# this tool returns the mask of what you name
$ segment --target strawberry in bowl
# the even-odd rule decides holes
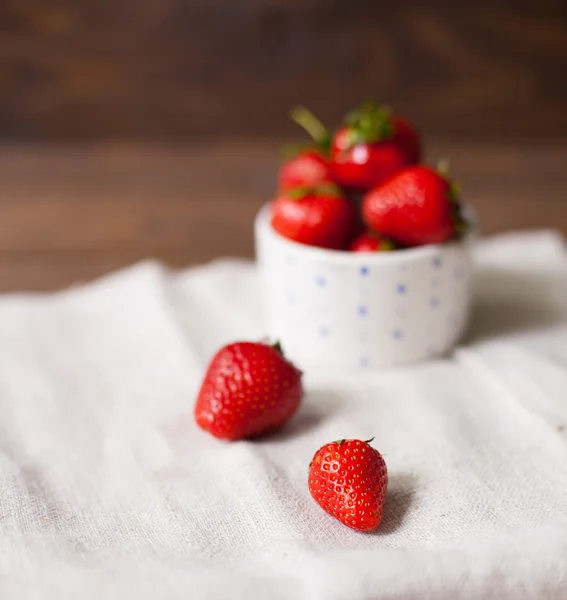
[[[308,167],[293,174],[294,164],[282,166],[276,198],[259,212],[255,225],[256,247],[268,335],[282,341],[290,358],[302,366],[345,371],[386,368],[443,355],[460,339],[468,322],[472,297],[471,226],[466,221],[457,186],[444,171],[421,164],[421,141],[414,126],[406,119],[369,102],[352,112],[333,135],[308,111],[301,109],[294,116],[311,134],[313,145],[296,159]]]
[[[345,249],[355,230],[357,223],[357,215],[354,205],[336,185],[331,184],[312,187],[303,187],[282,191],[273,202],[271,210],[272,214],[271,221],[272,227],[282,236],[299,243],[335,250]]]
[[[344,125],[336,132],[331,143],[331,167],[336,182],[345,187],[360,190],[367,190],[378,185],[404,167],[418,162],[421,155],[421,146],[418,132],[407,119],[391,115],[390,109],[371,103],[366,103],[347,115]]]
[[[353,252],[385,252],[395,250],[398,246],[390,239],[385,237],[373,230],[368,230],[357,236],[348,249]]]
[[[284,190],[292,189],[300,187],[312,187],[332,183],[333,179],[331,168],[328,159],[320,151],[315,148],[307,148],[302,150],[293,157],[284,162],[280,168],[278,177],[279,185],[279,189]]]
[[[330,136],[327,129],[316,116],[304,107],[295,107],[291,113],[291,118],[310,135],[311,141],[308,145],[287,153],[292,155],[281,165],[278,176],[279,190],[285,190],[300,187],[313,187],[334,182],[329,155]]]
[[[405,168],[391,177],[381,185],[368,192],[363,199],[362,214],[366,225],[372,229],[392,238],[406,246],[417,246],[429,244],[441,244],[463,233],[465,226],[460,205],[457,198],[458,187],[448,179],[445,174],[422,165]]]

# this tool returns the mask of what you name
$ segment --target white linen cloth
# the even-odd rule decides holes
[[[283,430],[260,441],[221,443],[198,429],[192,419],[193,402],[207,361],[220,344],[237,339],[258,339],[264,336],[253,265],[225,260],[175,275],[154,262],[143,263],[86,286],[51,295],[8,295],[0,300],[0,598],[6,599],[217,599],[370,600],[399,598],[421,600],[567,598],[567,255],[560,236],[545,231],[490,238],[478,245],[477,311],[468,341],[450,357],[405,369],[347,377],[321,372],[305,373],[306,396],[299,413]],[[327,515],[310,497],[306,483],[309,460],[321,444],[343,437],[372,438],[388,463],[390,482],[383,524],[375,533],[355,533]]]

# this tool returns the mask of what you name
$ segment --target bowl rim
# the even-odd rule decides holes
[[[255,219],[255,229],[258,236],[267,236],[290,254],[307,259],[335,264],[358,266],[376,264],[387,264],[424,259],[432,259],[440,254],[454,248],[467,249],[475,237],[477,227],[474,209],[470,205],[464,204],[464,211],[467,220],[470,224],[470,229],[463,239],[440,244],[432,244],[416,247],[400,249],[387,252],[351,252],[344,250],[331,250],[299,243],[284,237],[272,228],[270,220],[270,203],[266,203],[260,210]]]

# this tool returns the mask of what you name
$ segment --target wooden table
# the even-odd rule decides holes
[[[150,256],[179,268],[223,256],[253,257],[252,221],[256,212],[272,195],[279,158],[279,143],[259,140],[236,140],[183,146],[134,146],[130,145],[80,146],[5,146],[0,149],[0,290],[51,290],[84,281]],[[448,156],[454,176],[462,182],[464,198],[477,208],[484,235],[516,228],[555,227],[567,235],[567,143],[512,145],[489,143],[463,143],[439,140],[430,146],[429,160]]]

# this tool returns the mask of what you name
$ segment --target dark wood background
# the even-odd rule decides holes
[[[567,136],[567,4],[564,0],[482,0],[474,2],[430,0],[0,0],[0,137],[8,139],[74,140],[120,138],[187,140],[197,136],[212,137],[292,134],[293,129],[286,116],[290,106],[301,101],[333,123],[349,106],[365,97],[383,98],[416,120],[428,135],[518,139],[563,138]]]
[[[179,268],[226,255],[251,256],[253,215],[274,193],[280,144],[299,133],[286,116],[292,104],[305,103],[330,123],[337,122],[348,107],[366,97],[384,99],[416,121],[425,135],[428,161],[449,157],[453,173],[462,182],[464,200],[476,206],[484,234],[519,228],[554,227],[567,234],[567,2],[563,0],[482,0],[475,2],[426,0],[0,0],[0,291],[54,289],[88,279],[151,256]]]

